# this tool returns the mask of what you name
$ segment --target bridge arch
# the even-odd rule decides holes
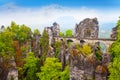
[[[99,41],[101,49],[102,52],[105,53],[107,52],[107,47],[105,43],[100,41]]]
[[[114,41],[108,40],[104,40],[100,39],[102,40],[92,39],[84,39],[87,43],[94,44],[97,42],[100,42],[101,44],[102,45],[106,48],[104,52],[108,52],[109,48]]]
[[[99,42],[102,43],[104,45],[104,47],[106,47],[106,52],[108,52],[108,50],[111,45],[115,40],[112,39],[102,39],[102,38],[98,38],[98,39],[79,39],[74,37],[55,37],[55,40],[60,40],[60,39],[63,39],[67,41],[67,40],[70,40],[73,41],[74,43],[79,43],[80,44],[80,42],[83,42],[83,41],[87,43],[90,43],[90,44],[95,44],[96,42]],[[81,41],[82,40],[82,41]]]

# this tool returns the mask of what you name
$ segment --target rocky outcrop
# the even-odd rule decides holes
[[[3,60],[2,60],[3,58],[0,57],[0,80],[12,80],[13,79],[13,80],[18,80],[18,71],[16,66],[16,63],[15,63],[14,57],[11,58],[9,61],[7,61],[7,64],[5,64],[5,62],[3,62]],[[13,78],[11,79],[11,78]]]
[[[7,80],[12,80],[10,79],[18,80],[18,72],[17,68],[14,57],[13,56],[9,63],[10,67],[8,70]]]
[[[47,27],[45,28],[48,33],[49,37],[49,45],[53,45],[54,43],[54,38],[52,37],[58,37],[60,32],[60,30],[59,23],[58,25],[55,21],[53,24],[53,26],[49,27]]]
[[[3,32],[5,28],[3,24],[0,29],[0,32]]]
[[[54,22],[52,28],[51,26],[53,37],[58,37],[60,32],[60,27],[58,23]]]
[[[72,45],[73,46],[70,50],[70,58],[69,56],[70,63],[69,61],[70,69],[70,80],[107,80],[108,75],[109,73],[107,68],[112,59],[109,53],[100,53],[99,47],[98,47],[97,43],[96,43],[93,48],[94,48],[92,52],[94,53],[92,53],[88,56],[87,56],[79,51],[76,47]]]
[[[18,70],[15,68],[10,68],[9,71],[7,78],[7,80],[12,80],[10,79],[18,80]]]
[[[78,24],[76,24],[75,28],[75,32],[74,37],[81,38],[93,38],[91,39],[95,38],[93,39],[98,38],[99,28],[97,18],[92,19],[88,18],[85,19]]]
[[[49,47],[47,57],[55,57],[55,55],[54,48],[50,46]]]
[[[112,39],[116,39],[117,37],[117,27],[113,27],[115,28],[112,28],[112,32],[111,37]]]

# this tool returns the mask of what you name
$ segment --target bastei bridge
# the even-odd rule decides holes
[[[54,37],[56,41],[58,41],[62,39],[67,41],[71,41],[75,43],[81,43],[79,42],[83,41],[87,43],[94,44],[97,42],[99,42],[105,45],[106,49],[107,52],[108,50],[108,49],[110,46],[115,40],[116,39],[106,38],[101,38],[93,39],[87,38],[79,39],[75,37]]]

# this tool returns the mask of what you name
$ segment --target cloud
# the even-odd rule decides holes
[[[117,20],[119,15],[120,11],[116,10],[110,10],[108,11],[95,9],[87,8],[86,7],[74,8],[65,7],[57,5],[43,6],[44,7],[29,8],[19,7],[14,4],[10,3],[12,4],[3,5],[5,6],[0,7],[0,25],[6,25],[6,26],[10,25],[11,21],[14,21],[19,24],[25,24],[29,26],[33,29],[35,28],[42,29],[43,29],[43,27],[47,26],[51,26],[53,22],[58,22],[60,25],[62,30],[69,29],[74,29],[74,25],[77,23],[78,23],[82,20],[86,18],[92,18],[97,17],[100,23],[100,24],[111,23],[116,23]]]

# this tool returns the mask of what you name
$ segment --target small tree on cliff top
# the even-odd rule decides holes
[[[68,37],[72,37],[73,33],[72,35],[72,30],[68,29],[70,30],[66,30],[65,36]]]

